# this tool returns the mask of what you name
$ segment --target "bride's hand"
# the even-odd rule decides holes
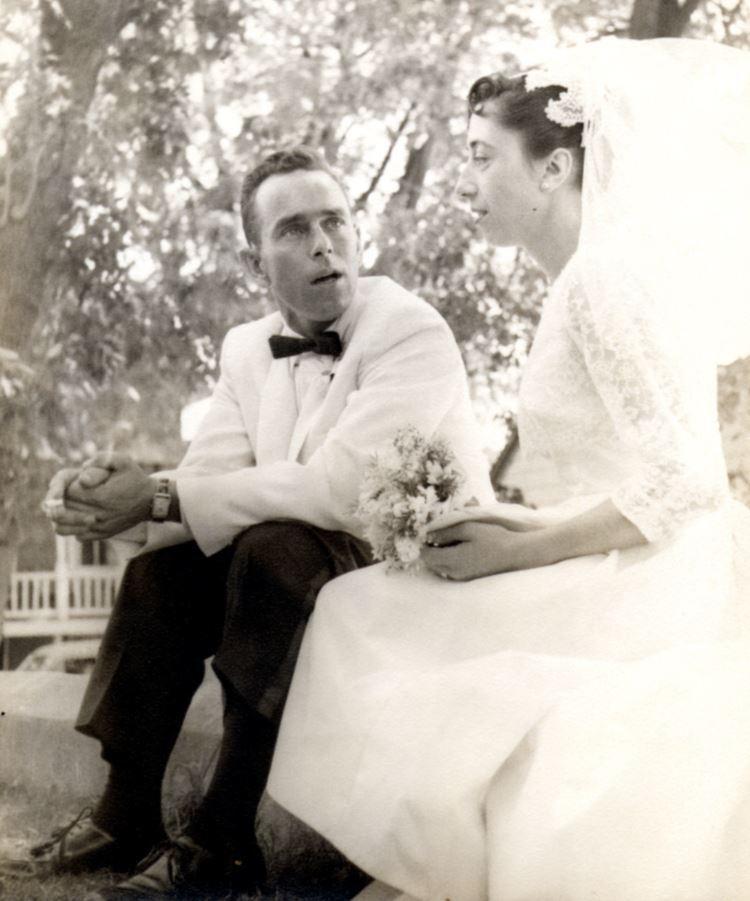
[[[504,523],[495,518],[462,522],[430,532],[421,557],[428,569],[449,579],[467,580],[491,574],[550,565],[570,558],[594,554],[605,554],[615,549],[627,549],[644,545],[648,541],[637,527],[619,511],[610,498],[596,506],[560,523],[543,526],[528,524],[529,530],[517,532],[510,523]]]
[[[510,529],[496,522],[467,521],[429,533],[427,544],[422,550],[421,558],[425,566],[438,575],[451,580],[464,581],[488,575],[523,568],[520,551],[529,532]]]

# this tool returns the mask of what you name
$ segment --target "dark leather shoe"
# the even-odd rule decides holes
[[[31,848],[27,858],[0,861],[0,875],[21,878],[44,878],[48,876],[64,874],[78,874],[107,868],[122,873],[131,871],[153,844],[161,840],[163,836],[156,836],[154,841],[147,844],[140,842],[129,844],[108,834],[93,822],[91,808],[86,808],[69,824],[53,832],[48,840]]]
[[[167,843],[144,861],[139,872],[114,887],[103,887],[87,895],[84,901],[162,901],[166,899],[178,899],[182,901],[208,901],[212,899],[224,899],[231,896],[233,879],[224,860],[196,843],[190,837],[183,835]]]

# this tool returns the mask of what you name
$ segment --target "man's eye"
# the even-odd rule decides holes
[[[283,232],[284,235],[299,236],[305,233],[305,229],[303,225],[297,224],[286,226]]]
[[[343,227],[346,224],[344,219],[341,217],[335,216],[337,217],[330,217],[326,222],[326,224],[329,228],[336,229]]]

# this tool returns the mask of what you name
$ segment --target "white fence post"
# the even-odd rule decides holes
[[[69,544],[64,537],[55,535],[56,548],[55,571],[55,602],[57,619],[67,620],[69,616],[69,565],[68,560]]]

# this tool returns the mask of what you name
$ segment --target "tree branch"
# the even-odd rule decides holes
[[[11,187],[13,167],[10,152],[7,153],[5,161],[5,179],[3,188],[2,211],[0,214],[0,228],[5,227],[8,223],[10,214],[11,202]]]
[[[734,7],[729,8],[719,2],[718,6],[724,32],[722,40],[730,45],[734,45],[732,30],[733,25],[738,23],[744,24],[743,14],[744,12],[742,0],[739,0]]]
[[[15,221],[19,221],[25,218],[29,211],[36,189],[39,179],[39,175],[40,163],[46,147],[46,143],[44,140],[33,154],[31,166],[31,171],[28,188],[24,200],[16,204],[12,209],[10,215]]]
[[[354,53],[353,56],[356,59],[361,59],[371,52],[375,45],[372,43],[365,48],[357,53]]]
[[[367,201],[376,188],[385,170],[397,143],[404,131],[409,121],[416,104],[412,102],[407,110],[395,132],[387,151],[378,169],[366,190],[355,200],[354,209],[359,210],[363,209]]]
[[[405,169],[400,181],[398,189],[390,199],[389,204],[400,203],[404,209],[414,209],[417,204],[428,168],[431,150],[434,140],[434,133],[428,133],[425,140],[420,145],[413,144],[410,150]]]

